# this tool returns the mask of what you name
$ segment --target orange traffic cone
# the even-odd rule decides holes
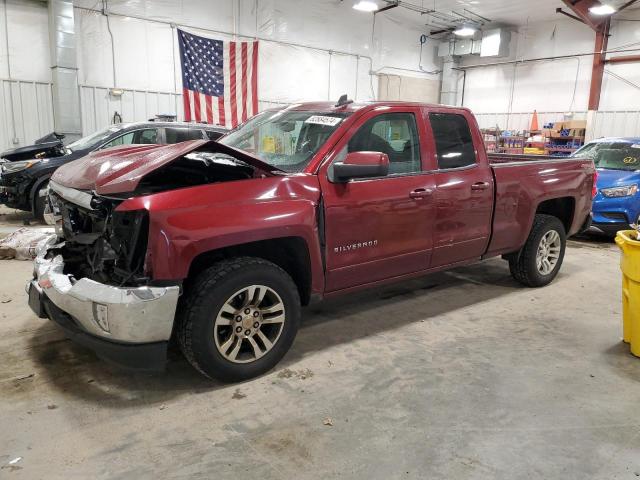
[[[538,111],[534,110],[530,127],[530,131],[538,131],[539,129],[537,112]]]

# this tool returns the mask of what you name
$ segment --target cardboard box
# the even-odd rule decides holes
[[[553,125],[553,130],[558,131],[562,130],[564,128],[568,128],[564,126],[565,124],[565,122],[555,122]]]
[[[581,138],[585,137],[585,132],[586,132],[584,128],[578,128],[576,129],[570,129],[570,131],[569,136],[574,137],[581,137]]]
[[[586,129],[586,120],[570,120],[572,121],[567,121],[563,122],[564,127],[562,128],[569,129]]]

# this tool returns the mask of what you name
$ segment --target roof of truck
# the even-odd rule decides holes
[[[283,109],[291,110],[306,111],[331,112],[354,112],[363,109],[381,107],[392,107],[396,106],[407,107],[423,107],[442,108],[447,106],[417,102],[395,101],[381,101],[355,102],[339,106],[337,106],[335,101],[324,101],[322,102],[312,102],[296,103],[283,107]],[[449,107],[452,108],[467,110],[463,107]],[[278,109],[276,106],[274,109]]]

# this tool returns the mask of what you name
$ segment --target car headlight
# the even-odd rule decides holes
[[[635,185],[630,185],[619,187],[607,188],[599,190],[603,196],[608,197],[625,197],[635,195],[638,191],[638,185],[634,184]]]
[[[13,173],[21,171],[30,168],[36,164],[42,161],[42,159],[32,159],[34,160],[11,162],[7,162],[2,165],[1,169],[2,173]]]

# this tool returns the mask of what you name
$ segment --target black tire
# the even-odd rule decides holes
[[[45,189],[46,190],[48,183],[43,183],[45,184],[41,185],[35,193],[34,204],[34,211],[33,211],[35,219],[39,221],[44,222],[44,216],[47,198],[40,195],[41,190]]]
[[[179,307],[177,329],[177,338],[180,348],[187,359],[196,369],[209,378],[214,378],[224,382],[237,382],[258,376],[273,368],[289,350],[298,331],[301,315],[301,304],[298,289],[289,275],[277,265],[262,259],[253,257],[239,257],[220,261],[202,272],[187,286]],[[281,333],[271,349],[263,356],[249,363],[235,363],[227,359],[219,352],[214,340],[214,324],[216,316],[228,299],[238,290],[255,284],[264,285],[274,290],[282,300],[286,314]]]
[[[514,279],[526,286],[531,287],[541,287],[547,285],[553,281],[561,267],[566,249],[566,234],[564,226],[558,218],[550,215],[536,214],[534,220],[533,225],[528,238],[522,249],[516,254],[511,257],[509,261],[510,271]],[[559,234],[561,243],[559,256],[556,264],[550,273],[543,275],[538,269],[536,263],[536,255],[543,236],[554,229]]]

